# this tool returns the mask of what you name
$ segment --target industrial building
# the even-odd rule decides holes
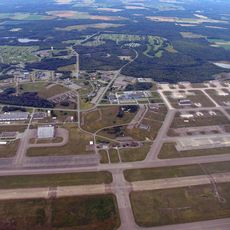
[[[27,120],[29,116],[29,113],[27,112],[9,112],[1,114],[0,115],[0,120],[1,122],[6,121],[20,121]]]
[[[39,139],[43,139],[54,138],[55,134],[55,130],[54,126],[40,126],[42,127],[38,127],[37,132],[37,138]]]

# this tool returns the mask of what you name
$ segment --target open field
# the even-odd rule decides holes
[[[163,93],[167,96],[167,97],[174,108],[181,108],[184,106],[180,106],[178,103],[179,99],[182,99],[190,100],[192,102],[191,106],[186,106],[189,107],[198,107],[198,105],[204,107],[213,107],[215,106],[213,103],[202,91],[198,90],[190,90],[186,91],[182,89],[183,90],[178,90],[175,94],[171,92],[167,91]],[[181,98],[177,98],[174,96],[181,96]]]
[[[106,107],[98,107],[98,109],[90,112],[84,113],[82,115],[82,120],[84,120],[84,124],[82,127],[86,130],[92,132],[94,132],[100,129],[105,127],[110,126],[116,125],[129,123],[135,115],[137,113],[134,113],[126,112],[122,118],[117,117],[119,111],[119,107],[117,106],[108,106]]]
[[[0,56],[2,57],[1,60],[6,64],[13,64],[22,62],[23,63],[30,62],[34,62],[39,60],[39,58],[34,54],[32,53],[39,49],[35,46],[0,46]]]
[[[108,155],[106,151],[107,150],[101,150],[99,151],[100,157],[100,163],[105,164],[105,163],[109,163],[109,160]]]
[[[120,155],[122,162],[130,162],[141,161],[145,159],[150,149],[151,145],[150,143],[145,143],[139,148],[122,149],[120,151]]]
[[[146,18],[152,21],[159,22],[166,22],[177,23],[194,24],[199,25],[197,24],[208,23],[227,23],[227,21],[222,20],[218,20],[206,18],[186,18],[170,17],[154,16],[147,16]]]
[[[164,144],[163,144],[162,148],[158,156],[161,159],[167,159],[184,157],[203,156],[210,155],[227,154],[229,153],[230,155],[230,148],[228,147],[215,148],[203,149],[196,149],[192,150],[180,151],[180,152],[176,150],[175,145],[174,143],[166,143]]]
[[[27,92],[38,92],[42,90],[44,90],[44,89],[47,85],[49,83],[45,82],[33,82],[29,83],[26,83],[20,84],[20,91]]]
[[[13,125],[14,124],[10,125],[1,125],[0,128],[0,132],[24,132],[27,127],[27,125],[22,124],[20,125],[16,124],[18,125]]]
[[[123,26],[122,24],[105,23],[99,23],[95,24],[89,24],[79,25],[69,26],[62,28],[56,28],[56,30],[63,31],[70,31],[75,30],[82,31],[93,28],[94,29],[100,29],[115,28]]]
[[[211,46],[216,47],[221,47],[227,50],[230,50],[230,41],[228,41],[220,39],[207,39],[210,44],[211,42]]]
[[[53,147],[43,148],[37,147],[39,148],[34,147],[29,149],[28,148],[27,155],[32,157],[35,156],[49,156],[68,155],[69,155],[90,154],[94,152],[90,151],[87,151],[87,147],[92,139],[93,138],[89,135],[82,132],[74,125],[64,125],[63,129],[64,128],[66,128],[69,132],[69,140],[67,144],[63,146],[59,147]]]
[[[16,155],[17,149],[19,144],[19,140],[15,140],[17,141],[12,141],[11,143],[4,145],[0,145],[0,158],[12,157]]]
[[[223,89],[219,90],[219,92],[214,89],[207,89],[206,91],[211,97],[212,98],[220,105],[222,106],[226,106],[229,102],[230,104],[230,91],[226,90],[228,89]]]
[[[119,162],[119,158],[118,153],[116,149],[111,149],[109,150],[109,154],[110,162],[113,163],[118,163]]]
[[[79,229],[112,230],[118,227],[120,223],[116,200],[114,196],[110,194],[106,195],[82,196],[53,199],[45,200],[47,199],[12,200],[0,201],[0,229],[13,229],[22,230],[29,229],[58,230],[65,229],[72,230]]]
[[[53,84],[55,85],[52,85],[42,88],[41,89],[38,93],[39,96],[45,98],[49,98],[59,94],[66,93],[64,92],[70,91],[67,88],[61,85]]]
[[[189,127],[208,126],[222,125],[226,125],[229,124],[229,120],[228,119],[224,114],[217,110],[213,110],[216,114],[215,116],[211,116],[207,111],[202,111],[202,109],[199,111],[201,112],[205,115],[201,116],[197,116],[194,112],[190,112],[187,114],[193,114],[194,116],[194,117],[189,119],[185,119],[180,117],[180,113],[176,113],[175,117],[171,125],[171,128],[179,128],[184,127],[182,128]],[[188,120],[190,122],[184,122],[184,120]]]
[[[173,47],[171,43],[166,39],[158,36],[146,36],[140,35],[120,34],[101,34],[93,38],[99,41],[103,41],[110,40],[116,42],[117,44],[126,42],[131,43],[137,43],[138,45],[142,45],[138,43],[142,43],[146,41],[147,47],[143,53],[146,56],[150,58],[154,58],[155,57],[159,58],[162,56],[163,52],[167,51],[171,53],[175,53],[176,51]]]
[[[8,18],[12,20],[50,20],[54,18],[55,17],[44,15],[35,14],[29,13],[25,13],[17,12],[19,13],[15,12],[17,13],[0,13],[0,19],[8,19]]]
[[[120,137],[126,136],[131,137],[135,140],[142,141],[150,140],[154,140],[155,139],[165,117],[166,113],[166,107],[162,107],[157,110],[158,111],[153,111],[149,110],[143,118],[139,124],[134,123],[132,128],[129,128],[129,125],[122,126],[118,126],[101,130],[98,134],[105,137],[113,139]],[[139,127],[141,126],[140,125],[148,127],[144,129]]]
[[[68,10],[66,11],[49,11],[47,12],[48,14],[49,15],[60,18],[71,19],[89,19],[93,20],[110,21],[115,21],[126,20],[126,18],[122,17],[114,16],[110,16],[96,15],[92,15],[87,12],[73,11]]]
[[[209,173],[218,173],[229,172],[230,170],[230,162],[219,162],[215,163],[206,163],[201,165],[201,166],[197,164],[182,166],[163,167],[155,168],[130,169],[124,171],[124,175],[126,180],[130,182],[136,181],[151,180],[157,179],[172,178],[202,175],[206,173],[202,170],[204,169]]]
[[[138,225],[145,227],[174,224],[206,220],[222,218],[229,217],[230,213],[230,195],[229,190],[230,186],[229,182],[224,184],[218,184],[217,187],[220,197],[224,198],[223,202],[219,202],[211,185],[194,186],[188,187],[163,190],[148,191],[132,192],[130,196],[131,200],[132,207],[135,219]]]
[[[112,177],[111,173],[104,171],[100,171],[96,172],[89,172],[60,174],[56,174],[34,175],[12,176],[4,176],[0,177],[0,189],[4,189],[25,188],[48,187],[65,186],[85,185],[96,184],[108,184],[112,182]]]
[[[198,34],[197,34],[190,32],[180,32],[180,33],[183,38],[194,39],[205,38],[205,36]]]

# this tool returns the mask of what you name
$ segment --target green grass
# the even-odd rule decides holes
[[[139,148],[122,149],[120,151],[120,155],[122,162],[128,162],[141,161],[145,159],[150,149],[151,145],[150,143],[145,143],[144,145]]]
[[[114,149],[110,149],[109,152],[109,156],[111,163],[116,163],[120,162],[119,159],[118,153],[117,150]]]
[[[12,141],[12,142],[5,145],[0,145],[0,158],[4,158],[11,157],[15,156],[19,145],[19,140],[15,140],[17,141]]]
[[[13,64],[23,62],[23,63],[30,62],[34,62],[39,60],[39,58],[35,55],[32,53],[39,49],[38,48],[37,46],[0,46],[0,52],[2,59],[0,59],[1,60],[3,60],[3,63],[8,64]]]
[[[23,90],[25,92],[37,92],[44,89],[47,85],[47,82],[32,82],[34,83],[30,82],[32,83],[26,83],[20,84],[20,90]]]
[[[86,147],[92,139],[91,135],[86,134],[79,130],[76,126],[71,124],[72,125],[64,125],[64,128],[68,129],[69,133],[69,140],[67,144],[63,146],[59,147],[53,147],[43,148],[37,147],[39,148],[34,147],[27,150],[27,156],[33,157],[34,156],[49,156],[68,155],[73,155],[90,154],[94,152],[90,151],[87,151]]]
[[[98,23],[94,24],[89,24],[77,25],[69,26],[62,28],[56,28],[56,30],[63,31],[70,31],[74,30],[83,31],[88,29],[91,28],[101,29],[114,28],[122,26],[122,24],[105,23]]]
[[[43,98],[49,98],[59,94],[65,93],[65,92],[69,91],[69,89],[61,85],[55,84],[53,85],[52,85],[49,87],[45,87],[41,88],[39,92],[38,93],[39,96]]]
[[[151,180],[157,179],[172,178],[191,176],[202,175],[206,173],[201,169],[204,168],[208,173],[217,173],[230,172],[230,162],[221,162],[215,163],[217,162],[213,163],[208,163],[202,164],[202,168],[198,164],[179,166],[163,167],[153,168],[131,169],[125,170],[124,173],[125,179],[130,182],[136,181]]]
[[[117,106],[107,106],[105,107],[98,107],[98,109],[87,113],[83,113],[82,116],[84,119],[84,124],[83,128],[88,131],[93,132],[105,127],[110,126],[122,124],[127,124],[132,120],[136,113],[125,113],[123,117],[122,118],[118,118],[117,115],[119,111],[119,107]]]
[[[101,150],[99,151],[100,157],[100,163],[104,164],[105,163],[109,163],[109,160],[107,152],[105,150]]]
[[[220,194],[225,200],[225,203],[220,203],[217,198],[216,198],[211,185],[195,186],[180,188],[168,189],[162,190],[148,191],[132,192],[130,196],[133,211],[136,222],[139,226],[147,227],[163,225],[175,224],[191,222],[198,221],[209,220],[221,218],[225,218],[229,217],[230,213],[230,192],[229,194],[230,184],[228,183],[224,184],[218,184],[217,187]]]
[[[0,229],[11,229],[24,230],[28,229],[43,230],[74,230],[78,229],[111,230],[119,228],[120,222],[119,215],[115,196],[111,194],[106,195],[82,196],[60,198],[51,200],[41,199],[13,200],[0,201]]]
[[[166,143],[164,144],[163,144],[162,148],[158,156],[161,159],[167,159],[176,158],[187,157],[200,156],[213,155],[226,154],[230,153],[230,148],[228,147],[215,148],[203,149],[199,149],[182,151],[178,152],[175,147],[175,143]]]
[[[55,174],[33,175],[8,176],[4,176],[0,177],[0,189],[4,189],[25,188],[45,187],[68,186],[84,185],[97,184],[104,184],[102,183],[108,184],[112,182],[112,174],[106,171],[99,171],[97,172],[85,172],[75,173]]]

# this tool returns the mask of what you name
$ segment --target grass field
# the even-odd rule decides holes
[[[38,95],[44,98],[49,98],[59,94],[64,93],[70,90],[65,87],[61,85],[53,84],[55,85],[52,85],[42,88],[41,89],[38,93]]]
[[[118,228],[120,224],[119,215],[115,196],[111,194],[106,195],[82,196],[60,198],[49,200],[44,199],[12,200],[0,201],[0,229],[11,229],[24,230],[29,229],[42,230],[74,230],[78,229],[111,230]]]
[[[205,174],[206,173],[202,170],[204,169],[209,173],[217,173],[230,172],[230,163],[228,160],[227,162],[209,163],[202,164],[201,166],[197,164],[181,166],[162,167],[156,168],[151,168],[133,169],[129,169],[124,171],[124,175],[126,180],[130,182],[136,181],[151,180],[157,179],[172,178],[201,175]]]
[[[0,19],[9,19],[7,18],[14,20],[49,20],[53,19],[53,17],[45,15],[34,14],[30,13],[25,13],[17,12],[15,13],[0,13]]]
[[[120,155],[122,162],[130,162],[141,161],[145,159],[150,149],[151,145],[150,143],[145,143],[144,145],[139,148],[122,149],[120,151]]]
[[[71,155],[90,154],[94,152],[90,151],[87,151],[86,147],[92,139],[93,138],[89,135],[82,132],[73,124],[74,125],[64,125],[64,129],[65,127],[69,132],[69,140],[67,144],[63,146],[59,147],[40,148],[35,148],[35,147],[28,149],[27,154],[27,156],[32,156],[30,157],[37,156],[50,156],[67,155]]]
[[[230,41],[219,39],[207,39],[210,44],[211,42],[212,47],[213,45],[217,47],[221,47],[227,50],[230,50]]]
[[[47,12],[49,16],[50,15],[58,18],[73,19],[89,19],[93,20],[110,21],[119,21],[124,20],[127,18],[115,16],[110,16],[96,15],[92,15],[87,12],[74,11],[68,10],[66,11],[49,11]]]
[[[105,127],[110,126],[116,125],[129,123],[135,115],[137,113],[125,113],[123,117],[122,118],[118,118],[117,115],[119,111],[119,110],[118,106],[108,106],[104,107],[98,107],[98,109],[91,112],[81,114],[84,120],[84,123],[83,128],[88,131],[93,132]]]
[[[142,141],[150,140],[154,140],[155,139],[165,117],[166,112],[166,108],[162,106],[157,112],[149,111],[148,111],[143,119],[142,118],[141,125],[145,125],[149,128],[147,129],[142,129],[138,126],[135,126],[131,128],[130,129],[128,125],[119,126],[119,124],[115,127],[105,129],[101,130],[98,134],[105,137],[112,139],[114,139],[118,137],[126,136],[131,137],[135,140]]]
[[[120,162],[117,150],[115,149],[110,149],[109,152],[109,156],[111,164],[112,163],[116,163]]]
[[[230,192],[229,194],[230,184],[228,183],[224,184],[217,184],[218,191],[221,197],[224,198],[225,203],[220,203],[216,197],[211,185],[195,186],[163,190],[147,191],[133,192],[130,194],[132,207],[135,219],[138,225],[145,227],[164,225],[184,223],[189,222],[206,220],[222,218],[229,217],[230,213]]]
[[[147,36],[141,35],[121,34],[101,34],[93,38],[98,41],[103,41],[110,40],[116,42],[117,44],[126,42],[130,43],[134,42],[138,43],[139,42],[143,43],[144,42],[146,43],[147,47],[143,53],[146,56],[150,58],[154,58],[155,57],[159,58],[162,56],[163,52],[167,51],[171,53],[175,53],[176,51],[173,47],[171,43],[166,39],[158,36],[150,36],[152,35]]]
[[[3,158],[12,157],[16,155],[17,149],[19,144],[19,140],[17,140],[5,145],[0,145],[0,158]]]
[[[105,164],[105,163],[109,163],[109,160],[107,152],[105,150],[101,150],[99,151],[100,157],[100,163]]]
[[[221,112],[217,110],[213,110],[216,114],[216,116],[212,116],[205,111],[199,110],[205,115],[200,117],[196,116],[194,118],[190,119],[189,118],[189,122],[185,123],[183,118],[180,117],[180,113],[176,113],[175,117],[171,125],[171,128],[179,128],[184,127],[182,128],[189,127],[208,126],[222,125],[226,125],[229,124],[229,121],[227,117]],[[194,114],[193,112],[192,114]]]
[[[35,55],[32,53],[39,49],[38,48],[37,46],[0,46],[0,57],[1,55],[0,61],[1,61],[6,64],[13,64],[22,62],[23,63],[30,62],[34,62],[39,60],[39,58]]]
[[[0,132],[24,132],[27,127],[25,124],[20,124],[22,125],[1,125],[0,128]]]
[[[68,186],[84,185],[97,184],[108,184],[112,182],[112,177],[111,173],[104,171],[100,171],[96,172],[87,172],[75,173],[55,174],[33,175],[11,176],[4,176],[0,177],[0,189],[4,189],[25,188],[45,187]]]
[[[200,156],[211,155],[226,154],[230,153],[230,148],[228,147],[217,148],[201,149],[200,150],[198,149],[183,151],[178,152],[175,147],[175,144],[173,143],[164,143],[162,147],[160,152],[158,156],[161,159],[167,159],[176,158],[187,157]]]
[[[82,31],[93,28],[94,29],[99,29],[116,28],[124,25],[120,24],[106,23],[97,23],[95,24],[91,24],[77,25],[69,26],[62,28],[56,28],[56,30],[65,31],[70,31],[75,30]]]
[[[44,89],[47,85],[49,83],[45,82],[32,82],[34,83],[30,82],[32,83],[26,83],[20,84],[20,90],[24,92],[38,92],[42,90],[44,90]]]

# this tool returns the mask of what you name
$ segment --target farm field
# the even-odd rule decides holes
[[[100,29],[114,28],[119,27],[124,25],[120,24],[106,23],[96,23],[98,24],[93,24],[77,25],[69,26],[62,28],[56,28],[56,30],[65,31],[70,31],[74,30],[83,31],[89,29],[89,28]]]

